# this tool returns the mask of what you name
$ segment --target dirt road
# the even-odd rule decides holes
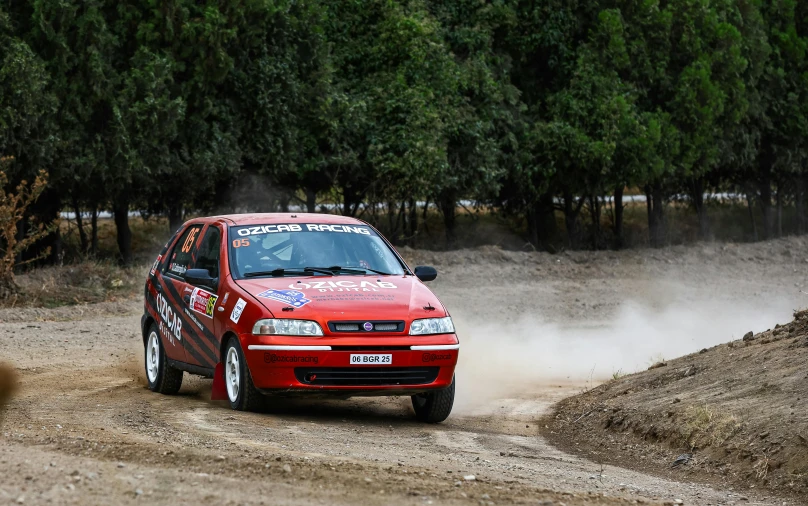
[[[618,369],[637,369],[656,354],[681,354],[749,330],[763,330],[787,319],[792,309],[808,302],[806,244],[798,239],[763,244],[672,249],[667,251],[555,255],[504,252],[494,249],[440,253],[404,251],[414,262],[436,264],[441,275],[432,286],[452,312],[463,342],[455,413],[441,426],[415,423],[407,399],[278,400],[264,413],[241,413],[207,400],[211,382],[187,377],[179,397],[160,396],[144,389],[139,331],[140,300],[58,309],[0,310],[0,360],[15,365],[21,388],[6,410],[0,435],[0,503],[53,504],[426,504],[632,504],[637,503],[732,504],[783,504],[783,500],[670,480],[582,459],[554,449],[539,435],[536,420],[562,397],[591,386]]]

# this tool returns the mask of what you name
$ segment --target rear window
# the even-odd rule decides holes
[[[337,266],[345,268],[398,275],[404,274],[404,268],[396,255],[385,242],[371,227],[361,225],[301,224],[297,223],[235,227],[231,228],[229,248],[230,252],[232,274],[238,278],[250,273],[267,272],[279,269],[301,269],[307,267],[327,268]]]

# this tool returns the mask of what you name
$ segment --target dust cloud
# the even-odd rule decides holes
[[[460,415],[495,399],[512,398],[536,388],[559,382],[574,382],[592,388],[616,373],[627,374],[643,370],[657,361],[671,359],[741,337],[748,331],[758,332],[789,321],[795,306],[793,300],[750,301],[697,299],[685,300],[680,296],[675,301],[662,305],[644,300],[627,300],[620,305],[613,319],[606,321],[576,321],[561,323],[548,323],[541,315],[523,316],[509,320],[501,315],[494,320],[454,311],[453,316],[461,341],[460,359],[457,371],[457,389],[454,412]]]

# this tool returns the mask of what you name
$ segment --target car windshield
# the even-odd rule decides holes
[[[371,227],[360,225],[309,224],[273,224],[267,225],[231,227],[230,232],[229,253],[232,274],[235,278],[269,276],[296,275],[388,274],[395,275],[404,274],[404,269],[397,257],[381,237]]]

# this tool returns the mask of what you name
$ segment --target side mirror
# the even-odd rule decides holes
[[[425,282],[434,280],[437,276],[437,271],[434,267],[428,266],[417,266],[414,270],[415,277],[416,275],[421,281]]]
[[[184,275],[184,279],[191,285],[208,287],[215,289],[217,284],[217,279],[211,277],[208,269],[188,269]]]

